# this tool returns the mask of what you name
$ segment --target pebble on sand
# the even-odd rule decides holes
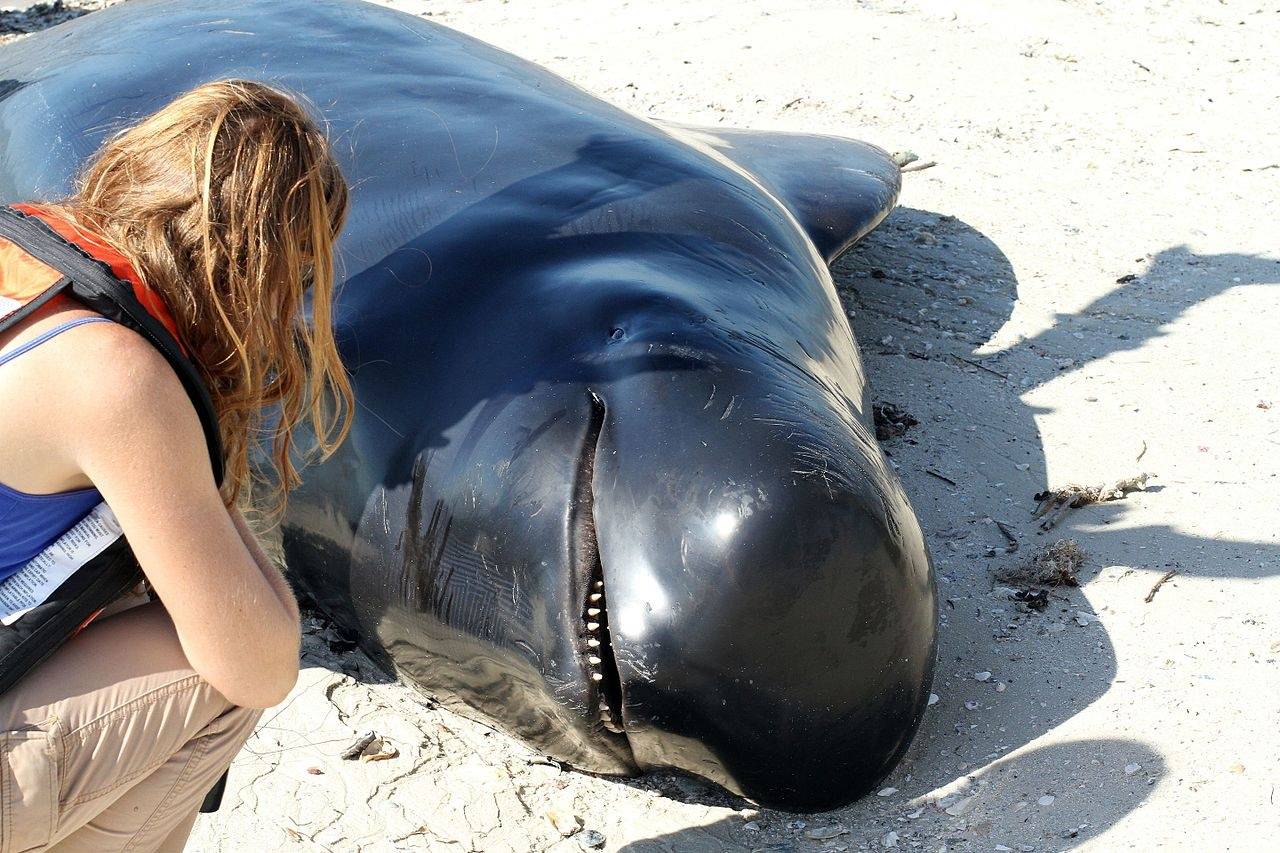
[[[897,793],[898,789],[895,787],[887,787],[878,791],[878,796],[883,797],[888,797],[893,795]]]
[[[839,823],[826,826],[813,828],[804,833],[806,838],[813,840],[826,840],[834,838],[840,835],[848,833],[848,829]]]
[[[577,839],[579,845],[585,849],[599,849],[604,847],[606,842],[605,836],[597,830],[588,829],[578,834]]]
[[[974,679],[979,682],[988,682],[992,677],[992,673],[988,671],[974,672]]]
[[[567,837],[577,832],[581,826],[581,821],[579,817],[559,809],[552,809],[547,812],[547,818],[557,832],[563,837]]]
[[[1043,795],[1038,800],[1039,805],[1044,806],[1048,806],[1052,805],[1055,801],[1055,796],[1051,795]]]
[[[898,847],[899,837],[896,831],[890,831],[881,839],[882,846],[886,848],[893,848]]]
[[[1132,776],[1141,770],[1141,765],[1137,763],[1130,763],[1125,766],[1124,770],[1125,776]]]

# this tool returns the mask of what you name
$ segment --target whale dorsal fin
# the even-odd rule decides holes
[[[751,173],[787,207],[812,239],[822,257],[830,263],[873,228],[887,215],[896,202],[901,183],[900,170],[885,151],[866,143],[835,136],[700,127],[663,123],[664,127],[682,137],[707,145]]]

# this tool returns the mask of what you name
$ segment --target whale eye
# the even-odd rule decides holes
[[[610,336],[610,341],[621,341],[625,336],[625,331],[619,327],[615,327],[611,329]]]

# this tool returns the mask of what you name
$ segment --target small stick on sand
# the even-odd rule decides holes
[[[1015,535],[1008,526],[1000,521],[993,518],[992,520],[1002,534],[1006,539],[1008,544],[1005,549],[1006,553],[1014,553],[1020,548],[1019,543]]]
[[[958,487],[958,483],[952,479],[931,468],[926,468],[924,472],[951,485]]]
[[[1145,603],[1151,603],[1159,589],[1169,580],[1177,574],[1176,570],[1170,570],[1165,573],[1154,585],[1145,598]]]
[[[962,357],[953,353],[952,356],[958,360],[1003,379],[1008,380],[1009,377],[1005,374],[990,368],[979,362]]]

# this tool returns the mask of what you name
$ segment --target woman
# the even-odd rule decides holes
[[[294,430],[307,426],[321,455],[331,453],[346,436],[352,394],[337,355],[331,325],[333,242],[345,216],[347,188],[322,131],[291,96],[255,82],[223,81],[200,86],[109,141],[85,169],[71,198],[29,211],[88,245],[108,246],[127,259],[203,379],[222,440],[220,490],[193,398],[154,342],[60,294],[0,334],[0,568],[53,542],[101,499],[112,509],[145,576],[152,601],[93,621],[0,697],[0,850],[181,850],[203,797],[226,769],[264,709],[282,701],[297,678],[300,635],[296,599],[241,517],[252,487],[249,457],[260,444],[272,463],[255,484],[275,492],[270,507],[276,518],[296,482]],[[0,252],[0,298],[43,270],[11,245]],[[304,321],[301,306],[309,289],[311,322]]]

